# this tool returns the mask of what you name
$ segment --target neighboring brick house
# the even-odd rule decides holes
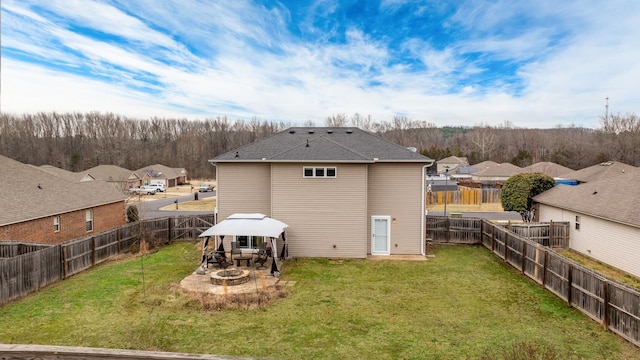
[[[183,168],[172,168],[159,164],[155,164],[136,170],[135,173],[142,179],[143,185],[156,184],[163,184],[167,187],[172,187],[187,183],[187,171]]]
[[[218,219],[224,219],[233,213],[261,213],[289,224],[286,235],[290,257],[323,257],[364,258],[370,255],[424,255],[425,233],[425,190],[426,168],[433,164],[433,160],[357,128],[315,128],[295,127],[231,151],[209,161],[216,166]],[[239,247],[252,247],[253,239],[239,239]],[[232,240],[230,236],[223,240],[228,244]]]
[[[599,171],[608,171],[608,175],[600,176],[600,180],[591,181],[574,186],[559,185],[532,198],[538,206],[538,221],[569,221],[572,226],[570,237],[570,248],[587,256],[617,268],[640,278],[640,169],[630,170],[626,168],[610,172],[605,168]]]
[[[125,197],[104,181],[98,180],[79,182],[65,180],[33,166],[24,164],[0,155],[0,181],[5,187],[1,194],[0,209],[0,241],[9,240],[43,243],[60,243],[91,234],[111,229],[125,223]]]
[[[99,165],[82,172],[90,174],[97,179],[103,180],[115,187],[118,190],[124,193],[129,189],[141,186],[143,180],[134,171],[113,165]]]

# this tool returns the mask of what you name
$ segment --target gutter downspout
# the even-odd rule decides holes
[[[422,166],[421,198],[421,237],[420,241],[421,253],[422,256],[426,256],[425,247],[426,240],[425,236],[426,212],[425,214],[426,208],[426,198],[425,200],[426,192],[425,188],[426,186],[426,175],[427,167],[432,166],[433,162],[431,164]]]

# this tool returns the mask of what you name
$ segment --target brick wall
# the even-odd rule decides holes
[[[93,231],[86,232],[85,221],[86,210],[81,210],[67,213],[59,214],[60,220],[60,231],[54,232],[54,216],[47,217],[0,227],[0,240],[12,240],[30,242],[58,244],[70,240],[117,227],[126,223],[125,216],[125,202],[120,202],[99,206],[93,208]]]

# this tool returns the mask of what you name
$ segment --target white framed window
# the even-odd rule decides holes
[[[576,215],[575,218],[575,228],[576,230],[580,230],[580,216]]]
[[[53,228],[54,232],[59,232],[60,230],[60,218],[59,216],[55,216],[53,219]]]
[[[93,231],[93,210],[86,210],[85,215],[85,219],[86,231],[88,232]]]
[[[337,178],[337,167],[316,167],[305,166],[303,169],[303,178]]]

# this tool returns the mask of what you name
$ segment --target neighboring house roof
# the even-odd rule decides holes
[[[564,174],[568,173],[573,171],[573,170],[564,166],[551,162],[539,162],[537,163],[523,168],[524,172],[533,172],[542,173],[551,177],[557,178]]]
[[[47,173],[69,181],[77,182],[92,181],[97,179],[90,173],[88,172],[79,173],[73,172],[63,169],[49,165],[43,165],[35,168],[42,170]]]
[[[99,165],[84,171],[91,174],[96,178],[111,182],[124,182],[130,180],[139,180],[140,178],[136,173],[131,170],[126,169],[115,165]]]
[[[486,163],[484,167],[473,174],[474,177],[509,177],[516,174],[522,173],[523,169],[517,166],[510,163],[502,163],[500,164],[494,163],[485,162],[481,164]]]
[[[489,167],[497,166],[499,164],[493,161],[488,160],[471,166],[474,168],[478,170],[479,171]]]
[[[126,197],[119,193],[110,185],[100,180],[81,182],[68,181],[33,166],[27,165],[0,155],[0,182],[9,188],[3,192],[3,198],[0,204],[0,225],[6,225],[79,210],[87,209],[116,202],[124,201]]]
[[[633,226],[640,227],[640,188],[640,168],[617,176],[610,177],[576,186],[557,186],[534,197],[534,201],[551,206],[622,223]]]
[[[360,163],[387,162],[409,162],[432,163],[433,160],[413,151],[357,128],[349,127],[345,128],[319,127],[293,127],[266,138],[231,151],[214,158],[210,162],[254,162],[258,161],[277,162],[347,162]]]
[[[171,168],[164,165],[158,164],[150,165],[139,169],[134,172],[142,179],[146,173],[153,179],[174,179],[184,175],[176,171],[175,168]]]
[[[608,161],[579,170],[563,174],[560,177],[562,178],[576,180],[580,182],[590,182],[613,177],[638,169],[637,167],[614,161]]]
[[[448,156],[450,157],[447,157],[437,161],[439,165],[440,164],[449,164],[464,165],[468,165],[468,161],[466,157]]]

